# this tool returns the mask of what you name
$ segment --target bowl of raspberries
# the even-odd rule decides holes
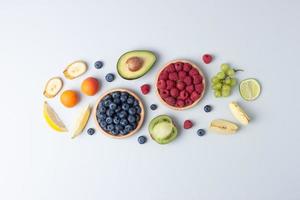
[[[206,86],[205,83],[205,78],[201,70],[193,63],[187,60],[174,60],[166,64],[159,72],[157,77],[156,82],[157,93],[162,102],[167,106],[173,109],[178,110],[184,110],[190,108],[194,106],[203,98],[205,91]]]
[[[106,135],[115,138],[125,138],[130,136],[136,133],[140,128],[144,120],[144,107],[142,102],[140,98],[136,94],[131,91],[127,89],[121,89],[117,88],[109,91],[102,95],[97,102],[94,108],[94,121],[95,119],[97,129],[98,129]]]

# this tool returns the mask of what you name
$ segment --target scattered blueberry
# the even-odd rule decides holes
[[[204,129],[198,129],[197,131],[197,135],[200,136],[204,136],[206,132]]]
[[[209,105],[206,105],[204,108],[205,113],[206,112],[210,112],[212,109],[213,108]]]
[[[87,131],[87,132],[89,135],[93,135],[95,133],[95,129],[91,128],[90,127]]]
[[[156,110],[157,109],[157,105],[155,104],[151,104],[150,109],[152,110]]]
[[[114,74],[110,73],[106,75],[105,78],[107,82],[112,82],[115,78]]]
[[[146,143],[147,139],[145,136],[139,136],[138,139],[139,144],[143,144]]]
[[[97,69],[101,69],[103,66],[103,62],[101,61],[96,61],[94,64],[95,68]]]

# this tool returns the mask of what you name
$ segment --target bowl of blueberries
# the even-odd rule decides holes
[[[94,121],[95,119],[97,129],[98,129],[106,135],[115,138],[125,138],[130,136],[136,133],[140,128],[144,120],[144,107],[142,102],[140,98],[133,92],[127,89],[117,88],[119,89],[113,89],[108,91],[101,96],[97,102],[94,108]]]

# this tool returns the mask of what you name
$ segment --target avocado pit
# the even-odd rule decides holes
[[[130,57],[126,62],[128,69],[133,72],[137,71],[142,68],[144,61],[142,58],[135,56],[134,57]]]

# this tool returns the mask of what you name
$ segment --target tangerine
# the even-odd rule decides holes
[[[66,90],[61,94],[60,99],[61,103],[66,107],[70,108],[75,106],[79,101],[79,96],[77,92],[73,90]]]

